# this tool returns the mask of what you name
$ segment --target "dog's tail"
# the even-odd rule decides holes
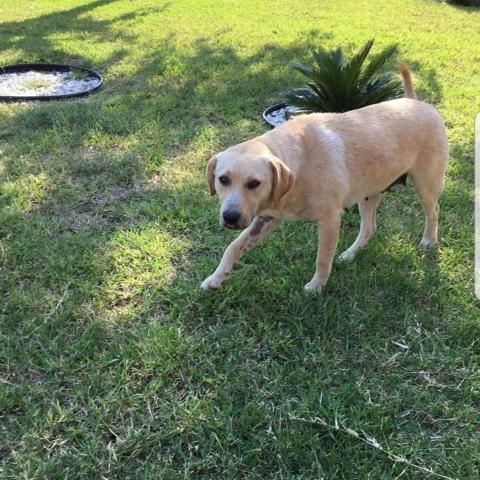
[[[406,64],[402,62],[399,62],[398,67],[401,74],[403,78],[404,93],[406,98],[416,99],[416,93],[412,81],[411,74],[410,70]]]

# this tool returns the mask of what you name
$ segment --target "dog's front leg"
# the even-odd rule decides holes
[[[271,217],[266,218],[260,217],[255,217],[251,225],[242,232],[226,249],[219,265],[213,274],[204,280],[201,286],[202,290],[211,290],[219,288],[231,271],[235,263],[240,259],[243,254],[264,238],[280,223],[280,219],[275,219]]]
[[[305,291],[312,293],[320,293],[322,289],[326,284],[330,274],[333,260],[338,240],[341,221],[341,213],[333,212],[322,216],[318,223],[319,233],[316,265],[316,271],[311,281],[305,285]]]

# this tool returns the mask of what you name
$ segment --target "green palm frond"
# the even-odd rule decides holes
[[[306,88],[296,88],[284,93],[284,98],[287,103],[307,111],[316,111],[325,112],[324,108],[325,102],[318,94],[310,89]]]
[[[352,59],[344,64],[344,69],[347,85],[348,83],[348,94],[354,94],[355,88],[358,84],[363,65],[373,45],[373,40],[369,40],[360,50]]]
[[[396,54],[397,50],[397,45],[391,45],[373,57],[362,73],[360,79],[360,83],[363,85],[369,82],[384,66],[386,62]]]
[[[300,108],[305,111],[334,112],[343,112],[398,97],[402,95],[402,89],[401,82],[394,78],[392,74],[379,75],[385,65],[396,53],[397,49],[396,45],[389,46],[371,58],[366,65],[366,61],[374,44],[374,40],[368,40],[351,59],[346,59],[341,48],[329,51],[322,48],[312,52],[314,63],[310,66],[299,63],[294,63],[290,66],[308,79],[307,88],[295,88],[283,93],[282,98],[289,104]]]
[[[298,71],[308,78],[312,79],[313,81],[315,78],[315,73],[313,69],[302,64],[296,63],[291,63],[290,66],[294,69]]]

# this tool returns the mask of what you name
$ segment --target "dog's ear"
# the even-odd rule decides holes
[[[294,182],[295,177],[292,171],[279,159],[275,157],[269,160],[272,170],[272,197],[273,203],[276,207],[278,205],[281,199],[291,188]]]
[[[212,196],[216,194],[215,187],[215,171],[217,162],[217,158],[218,157],[214,156],[209,160],[207,167],[207,178],[210,190],[210,193]]]

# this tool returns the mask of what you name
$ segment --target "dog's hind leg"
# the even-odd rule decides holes
[[[424,172],[421,171],[412,173],[412,178],[416,191],[424,209],[425,217],[425,225],[423,235],[419,245],[424,248],[429,248],[434,246],[437,242],[438,218],[440,209],[438,201],[443,189],[444,181],[444,173],[436,171]]]
[[[226,249],[219,265],[213,274],[206,278],[201,285],[202,289],[207,291],[219,288],[223,282],[230,273],[235,263],[240,259],[243,254],[267,236],[282,220],[271,218],[255,217],[251,225],[242,232]]]
[[[339,257],[339,261],[350,261],[354,259],[358,251],[365,246],[370,238],[376,232],[376,212],[382,194],[377,194],[361,200],[358,203],[359,210],[361,218],[361,224],[359,233],[354,243],[344,252]]]

